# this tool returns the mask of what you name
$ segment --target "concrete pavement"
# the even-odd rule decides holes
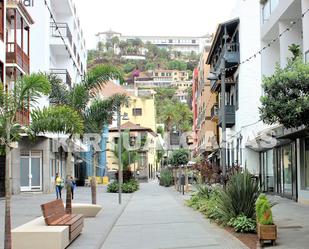
[[[278,204],[273,207],[273,218],[278,228],[278,237],[276,249],[305,249],[309,248],[309,206],[302,204],[283,198],[276,196],[270,197],[270,199]]]
[[[96,218],[89,218],[85,219],[85,223],[82,235],[77,238],[67,249],[95,249],[100,248],[104,240],[112,228],[115,222],[124,209],[131,197],[131,194],[123,194],[123,205],[119,207],[118,200],[118,194],[112,194],[106,193],[106,187],[99,187],[97,193],[97,203],[103,206],[103,210],[98,214]],[[39,205],[55,199],[55,194],[27,193],[23,193],[18,195],[14,195],[12,198],[12,229],[32,220],[42,215]],[[90,188],[78,187],[75,193],[75,202],[84,203],[91,203],[91,195]],[[5,204],[4,200],[0,200],[0,248],[3,248],[4,224],[4,208]],[[63,196],[65,199],[65,194],[63,190]],[[28,249],[32,248],[24,248]]]
[[[153,182],[146,184],[141,184],[141,190],[134,194],[103,245],[102,249],[194,249],[205,249],[243,249],[248,248],[227,232],[219,228],[214,224],[212,224],[201,215],[184,205],[183,198],[171,188],[166,188],[158,186],[157,182]]]

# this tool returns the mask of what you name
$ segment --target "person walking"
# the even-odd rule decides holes
[[[62,186],[62,180],[60,176],[59,177],[59,173],[56,173],[55,180],[56,196],[57,199],[62,198],[61,196]]]
[[[76,187],[76,182],[72,176],[70,178],[71,191],[72,199],[74,199],[74,191]]]

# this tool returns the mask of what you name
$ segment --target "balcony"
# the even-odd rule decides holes
[[[50,69],[50,73],[57,76],[58,78],[62,80],[62,82],[67,84],[70,89],[72,85],[72,79],[69,73],[66,69]]]
[[[226,105],[225,108],[225,113],[226,127],[229,128],[233,127],[235,124],[235,106],[233,105]],[[221,128],[222,126],[222,115],[220,111],[219,112],[219,123],[218,123]]]
[[[29,74],[29,66],[30,62],[29,57],[22,49],[17,43],[13,42],[7,42],[6,49],[6,62],[10,64],[16,64],[27,74]]]
[[[240,62],[239,45],[239,43],[227,43],[226,45],[219,55],[217,61],[213,64],[215,64],[214,67],[215,72],[220,72],[221,62],[224,57],[225,61],[225,67],[228,68],[234,66]]]
[[[203,109],[202,111],[198,113],[197,127],[200,128],[201,128],[202,123],[205,121],[206,117],[206,109]]]
[[[212,108],[211,109],[211,120],[215,121],[218,120],[218,115],[219,111],[218,104],[214,104]]]
[[[212,80],[211,83],[211,91],[214,92],[220,92],[221,90],[221,81],[220,79],[218,80]],[[227,92],[229,88],[236,83],[233,78],[225,78],[226,90]]]
[[[65,36],[68,40],[71,47],[73,42],[72,34],[69,27],[67,23],[56,23],[56,24],[52,22],[51,24],[50,22],[51,34],[52,37],[61,38],[61,34],[64,38]],[[57,28],[58,26],[58,30]],[[59,33],[60,31],[60,35]]]

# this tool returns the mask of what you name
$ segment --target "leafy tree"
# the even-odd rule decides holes
[[[294,127],[298,127],[303,125],[308,126],[309,124],[309,79],[309,65],[304,63],[300,57],[299,48],[290,45],[290,50],[293,54],[292,58],[288,60],[287,66],[285,68],[281,68],[277,64],[275,72],[272,76],[264,77],[263,82],[264,95],[261,99],[262,105],[260,109],[261,119],[266,123],[270,124],[279,123],[288,128]]]
[[[104,43],[100,41],[99,43],[98,41],[97,47],[99,51],[103,51],[104,49]]]
[[[21,134],[28,131],[27,124],[22,124],[18,119],[18,115],[25,110],[28,111],[30,107],[35,105],[38,101],[40,96],[48,94],[51,88],[47,78],[42,74],[33,74],[29,75],[26,75],[16,81],[13,90],[3,90],[3,84],[0,84],[0,152],[6,156],[5,169],[5,225],[4,248],[11,248],[11,195],[12,190],[11,187],[11,181],[9,175],[11,160],[11,152],[13,148],[13,143],[18,142],[21,138]]]
[[[168,69],[173,70],[178,70],[182,71],[187,70],[187,63],[183,61],[175,60],[174,61],[170,61],[168,64]]]
[[[130,73],[135,69],[136,65],[132,63],[128,62],[130,63],[126,63],[123,67],[124,72],[126,73]]]
[[[157,67],[156,66],[153,62],[147,62],[145,67],[147,71],[148,70],[153,70]]]
[[[176,166],[185,165],[189,162],[189,154],[188,150],[184,149],[174,150],[173,152],[169,159],[171,164]]]

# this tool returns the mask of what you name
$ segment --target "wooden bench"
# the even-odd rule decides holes
[[[44,218],[46,225],[51,226],[68,226],[69,228],[69,239],[70,243],[78,236],[79,236],[82,231],[83,226],[84,222],[84,218],[83,215],[77,214],[67,214],[64,207],[63,203],[61,199],[57,200],[55,200],[41,205],[41,209],[43,213]]]

